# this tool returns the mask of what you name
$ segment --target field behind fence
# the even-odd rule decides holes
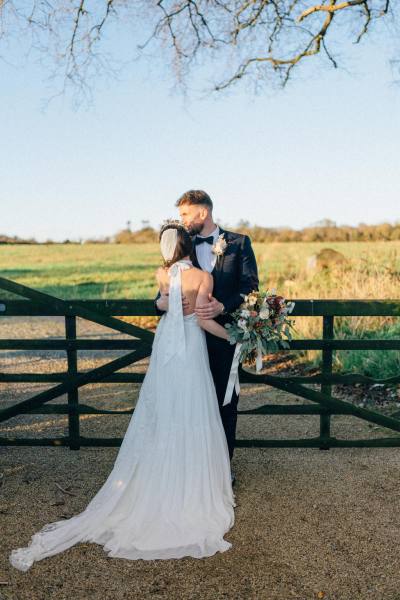
[[[61,245],[5,245],[0,247],[1,265],[1,276],[65,299],[140,299],[153,298],[157,290],[154,274],[161,261],[158,244],[65,244]],[[253,244],[258,264],[261,288],[275,288],[285,297],[295,299],[395,299],[400,297],[400,242],[284,243],[263,244],[257,243]],[[357,371],[373,377],[387,378],[400,371],[400,359],[397,352],[389,350],[378,353],[366,350],[365,352],[343,352],[335,356],[335,366],[346,371]],[[400,333],[400,323],[389,317],[352,318],[345,317],[335,320],[335,336],[339,338],[355,337],[368,339],[376,337],[378,329],[380,338],[397,338]],[[316,270],[308,268],[307,264],[310,257],[327,247],[342,253],[347,260],[346,264],[334,266],[326,270]],[[301,318],[295,320],[299,338],[321,337],[321,319]],[[319,362],[319,354],[312,351],[306,351],[298,358],[310,364]],[[134,319],[140,325],[154,326],[158,319],[154,317]]]

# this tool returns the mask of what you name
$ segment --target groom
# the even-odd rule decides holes
[[[217,225],[212,218],[213,204],[208,194],[201,190],[188,190],[176,202],[182,222],[192,236],[194,250],[191,259],[194,266],[211,273],[214,280],[213,295],[210,294],[209,302],[196,308],[196,314],[203,319],[214,319],[222,325],[233,320],[229,313],[237,309],[243,301],[241,294],[247,294],[258,287],[257,265],[249,236],[228,231]],[[205,331],[210,367],[216,389],[221,417],[227,440],[231,461],[234,453],[237,416],[238,395],[234,388],[230,404],[223,406],[224,399],[233,358],[235,347],[224,340]],[[162,315],[168,308],[168,295],[161,295],[159,291],[154,303],[157,315]],[[189,304],[183,297],[183,308]],[[236,478],[232,473],[232,484]],[[220,236],[225,240],[226,244],[222,243]]]

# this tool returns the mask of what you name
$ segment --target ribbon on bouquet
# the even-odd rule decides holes
[[[262,368],[262,346],[260,338],[257,338],[257,346],[256,365],[256,371],[259,372]]]
[[[223,405],[224,406],[230,403],[232,399],[233,389],[235,388],[236,393],[239,394],[240,390],[239,376],[238,371],[240,351],[241,349],[242,343],[237,343],[235,349],[225,395]],[[262,345],[260,340],[258,338],[257,342],[256,371],[259,372],[262,368]]]
[[[227,385],[226,391],[223,403],[223,407],[224,406],[230,403],[232,399],[233,389],[235,388],[236,393],[239,394],[240,390],[239,377],[238,370],[240,350],[242,345],[241,343],[237,343],[235,349],[230,372]]]

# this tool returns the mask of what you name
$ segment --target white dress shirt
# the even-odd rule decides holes
[[[215,265],[217,256],[212,251],[212,245],[206,242],[195,246],[197,259],[202,269],[211,272]],[[209,234],[209,236],[204,236],[198,235],[199,238],[213,236],[215,245],[218,238],[220,230],[218,224],[214,231]]]

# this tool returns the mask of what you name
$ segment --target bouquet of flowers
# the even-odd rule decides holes
[[[292,339],[291,333],[294,323],[287,317],[293,310],[295,303],[286,301],[282,296],[276,295],[276,290],[259,292],[255,290],[246,295],[240,294],[245,299],[238,309],[231,313],[234,321],[225,325],[228,331],[230,344],[237,344],[237,354],[239,362],[255,363],[257,372],[262,369],[262,355],[279,351],[290,347],[288,342]]]

